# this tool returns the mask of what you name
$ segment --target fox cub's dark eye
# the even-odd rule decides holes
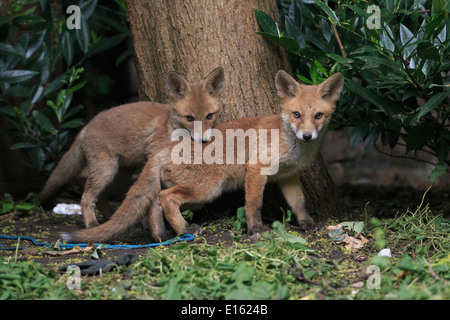
[[[323,117],[323,113],[319,113],[321,112],[317,113],[315,116],[315,119],[321,119]]]
[[[194,119],[191,115],[187,115],[189,116],[186,116],[187,121],[190,122],[194,121]]]
[[[301,116],[299,112],[293,112],[294,119],[295,118],[300,118]]]
[[[207,121],[208,120],[212,119],[213,116],[210,112],[206,117]]]

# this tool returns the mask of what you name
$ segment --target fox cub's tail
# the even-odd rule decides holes
[[[80,174],[85,165],[86,160],[84,154],[81,144],[80,138],[78,135],[77,137],[69,150],[67,151],[51,174],[40,194],[41,201],[47,200],[52,196],[64,185],[72,179]]]
[[[138,222],[148,211],[153,202],[157,200],[158,195],[161,190],[160,176],[158,164],[154,165],[150,161],[143,169],[138,179],[128,192],[125,199],[122,204],[108,221],[98,226],[91,228],[77,231],[70,233],[64,233],[60,236],[62,240],[71,243],[94,241],[95,242],[105,242],[127,231],[130,227]]]

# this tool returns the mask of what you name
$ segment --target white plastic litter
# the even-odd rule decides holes
[[[71,204],[59,203],[61,204],[57,204],[53,209],[53,213],[58,214],[69,215],[80,214],[78,215],[82,214],[81,210],[81,206],[78,204]]]
[[[386,249],[382,249],[378,254],[378,256],[387,257],[392,257],[391,252],[392,251],[388,248],[384,248]]]

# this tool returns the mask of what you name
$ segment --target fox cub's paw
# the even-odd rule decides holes
[[[323,229],[324,228],[324,224],[322,223],[316,223],[313,219],[309,217],[309,218],[299,221],[298,222],[300,228],[305,231],[318,231]]]
[[[158,234],[154,235],[153,236],[154,239],[159,242],[164,242],[175,237],[176,235],[176,233],[172,231],[166,230],[162,231],[161,230]]]
[[[261,234],[265,232],[269,232],[269,234],[272,230],[268,227],[261,224],[260,225],[256,225],[251,228],[248,229],[250,235],[259,234]]]

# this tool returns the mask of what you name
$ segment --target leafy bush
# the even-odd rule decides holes
[[[116,0],[122,10],[116,12],[97,3],[97,0],[82,0],[78,2],[79,15],[69,7],[66,15],[63,11],[63,2],[24,0],[6,2],[6,8],[0,8],[7,14],[0,18],[0,92],[0,114],[16,129],[5,131],[14,140],[11,149],[22,149],[26,154],[25,164],[40,170],[51,170],[60,158],[68,141],[70,130],[82,126],[83,122],[79,115],[82,105],[74,106],[72,102],[74,94],[84,86],[85,82],[80,80],[80,75],[83,71],[82,63],[91,56],[112,48],[129,36],[129,30],[125,23],[127,15],[124,0]],[[112,29],[116,35],[109,37],[100,36],[91,25],[101,25],[101,30]],[[97,10],[102,10],[102,14],[94,17],[93,13]],[[78,17],[79,29],[74,23]]]
[[[333,121],[334,127],[345,126],[353,127],[350,138],[352,148],[362,140],[365,150],[375,146],[378,151],[391,155],[384,147],[406,146],[406,157],[417,158],[419,151],[435,155],[434,169],[429,177],[432,182],[450,170],[450,161],[448,157],[450,138],[449,58],[450,28],[448,21],[449,3],[442,0],[435,0],[431,3],[424,1],[387,0],[381,1],[337,1],[331,0],[326,3],[316,0],[278,0],[279,12],[279,24],[262,11],[254,10],[262,31],[258,34],[279,44],[289,52],[293,67],[299,79],[307,83],[319,83],[331,74],[339,71],[345,74],[345,89]],[[374,143],[380,138],[384,149],[379,149]],[[377,5],[370,7],[371,2]]]

